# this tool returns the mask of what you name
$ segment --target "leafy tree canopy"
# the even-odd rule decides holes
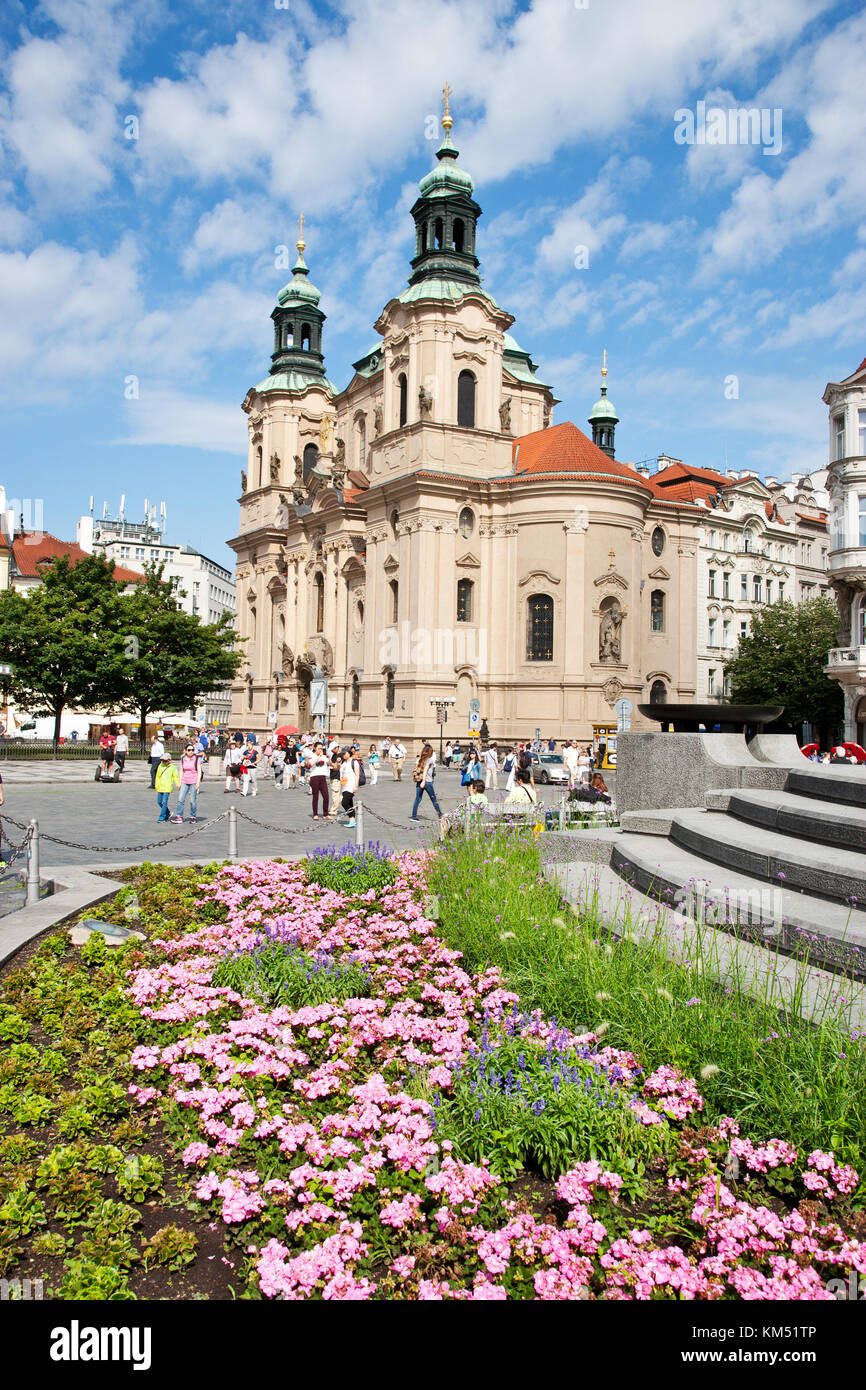
[[[840,684],[824,675],[823,668],[827,663],[829,650],[836,645],[839,618],[835,602],[825,595],[797,605],[790,602],[776,603],[755,612],[751,633],[740,639],[737,653],[724,667],[731,677],[731,700],[735,703],[784,704],[784,722],[795,730],[806,721],[816,727],[825,735],[830,735],[843,718],[843,701]]]

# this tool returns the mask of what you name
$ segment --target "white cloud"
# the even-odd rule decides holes
[[[0,143],[5,149],[9,168],[22,170],[31,194],[41,203],[58,203],[65,208],[76,207],[105,191],[113,181],[112,167],[124,145],[119,106],[129,88],[118,72],[133,13],[117,0],[92,0],[88,3],[52,4],[47,11],[61,31],[52,39],[28,34],[9,58],[5,79],[6,95],[0,107]]]
[[[91,251],[83,253],[53,242],[45,242],[28,255],[20,251],[0,253],[0,368],[19,380],[38,372],[41,387],[61,392],[66,376],[81,377],[97,374],[122,361],[128,334],[126,315],[134,316],[141,311],[137,251],[134,240],[127,235],[105,257]]]
[[[740,271],[775,260],[791,243],[826,234],[861,214],[866,201],[866,161],[862,155],[866,138],[866,108],[862,98],[866,51],[866,15],[859,14],[837,27],[805,54],[798,55],[793,64],[798,81],[795,88],[791,73],[783,72],[758,98],[759,104],[777,104],[786,97],[790,104],[784,115],[802,114],[810,131],[808,141],[798,153],[788,156],[784,151],[778,160],[765,159],[762,164],[780,164],[779,171],[753,170],[739,183],[731,202],[707,237],[700,274],[705,278],[732,267]]]
[[[247,434],[245,420],[236,403],[179,392],[164,386],[149,388],[145,384],[138,399],[126,402],[124,408],[125,436],[112,441],[114,445],[182,446],[246,456]]]

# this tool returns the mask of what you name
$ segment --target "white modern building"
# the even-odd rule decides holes
[[[829,454],[830,538],[829,573],[840,614],[839,646],[829,653],[826,673],[843,686],[845,740],[863,744],[866,739],[866,358],[854,372],[840,383],[828,383],[822,398],[829,408]]]
[[[168,544],[165,539],[165,504],[161,502],[159,512],[145,501],[144,519],[136,523],[125,518],[123,502],[117,517],[85,515],[80,518],[77,527],[77,540],[82,549],[92,553],[98,549],[118,565],[142,574],[149,564],[163,564],[165,579],[178,579],[178,599],[183,610],[206,624],[216,623],[227,612],[234,622],[236,607],[234,576],[230,571],[189,545]],[[231,686],[227,683],[206,695],[192,715],[210,728],[228,725],[231,705]]]
[[[78,521],[76,539],[81,548],[91,553],[99,549],[116,563],[142,574],[149,563],[164,564],[164,578],[178,578],[178,596],[183,610],[199,617],[203,623],[214,623],[227,612],[234,618],[236,608],[234,579],[231,571],[204,555],[192,546],[167,544],[164,535],[165,516],[164,507],[158,523],[155,508],[146,509],[145,521],[130,522],[121,513],[117,518],[82,516]]]

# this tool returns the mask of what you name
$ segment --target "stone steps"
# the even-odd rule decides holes
[[[822,801],[840,802],[850,806],[866,807],[866,766],[845,768],[841,766],[809,764],[805,759],[806,765],[804,769],[795,768],[789,771],[785,784],[785,790],[799,795],[812,797]]]
[[[674,813],[670,836],[671,841],[692,854],[753,878],[853,905],[866,902],[866,859],[861,855],[834,845],[805,842],[795,836],[741,821],[715,811],[687,810]]]
[[[653,902],[666,904],[690,917],[698,916],[716,928],[753,941],[775,946],[787,954],[807,954],[811,960],[831,970],[854,974],[866,980],[866,912],[840,901],[830,901],[793,890],[790,876],[783,882],[711,861],[702,848],[697,851],[679,842],[637,833],[619,832],[600,849],[618,875]],[[699,813],[716,825],[725,819],[713,813]],[[745,837],[766,833],[740,827]],[[834,851],[817,851],[819,859]]]
[[[708,793],[708,804],[712,810],[725,810],[730,817],[787,835],[836,847],[843,850],[866,853],[866,806],[836,802],[818,801],[790,791],[762,791],[736,790],[729,793]]]

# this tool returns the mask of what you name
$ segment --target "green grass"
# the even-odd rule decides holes
[[[438,932],[449,945],[462,952],[468,969],[481,970],[496,964],[525,1008],[537,1008],[567,1028],[600,1031],[606,1043],[632,1051],[647,1070],[667,1062],[698,1078],[709,1118],[733,1115],[753,1139],[786,1138],[806,1155],[814,1148],[833,1149],[838,1157],[862,1169],[866,1164],[866,1048],[862,1039],[853,1038],[843,1011],[806,1024],[794,1006],[808,979],[808,966],[799,961],[797,989],[787,1016],[770,997],[750,998],[737,984],[736,966],[732,984],[718,985],[714,966],[712,933],[699,934],[686,959],[672,960],[659,932],[640,943],[619,939],[606,930],[594,901],[576,915],[562,902],[558,890],[542,876],[537,844],[527,838],[490,833],[453,837],[442,847],[431,867],[430,889],[439,898]],[[851,992],[840,977],[840,996]]]

